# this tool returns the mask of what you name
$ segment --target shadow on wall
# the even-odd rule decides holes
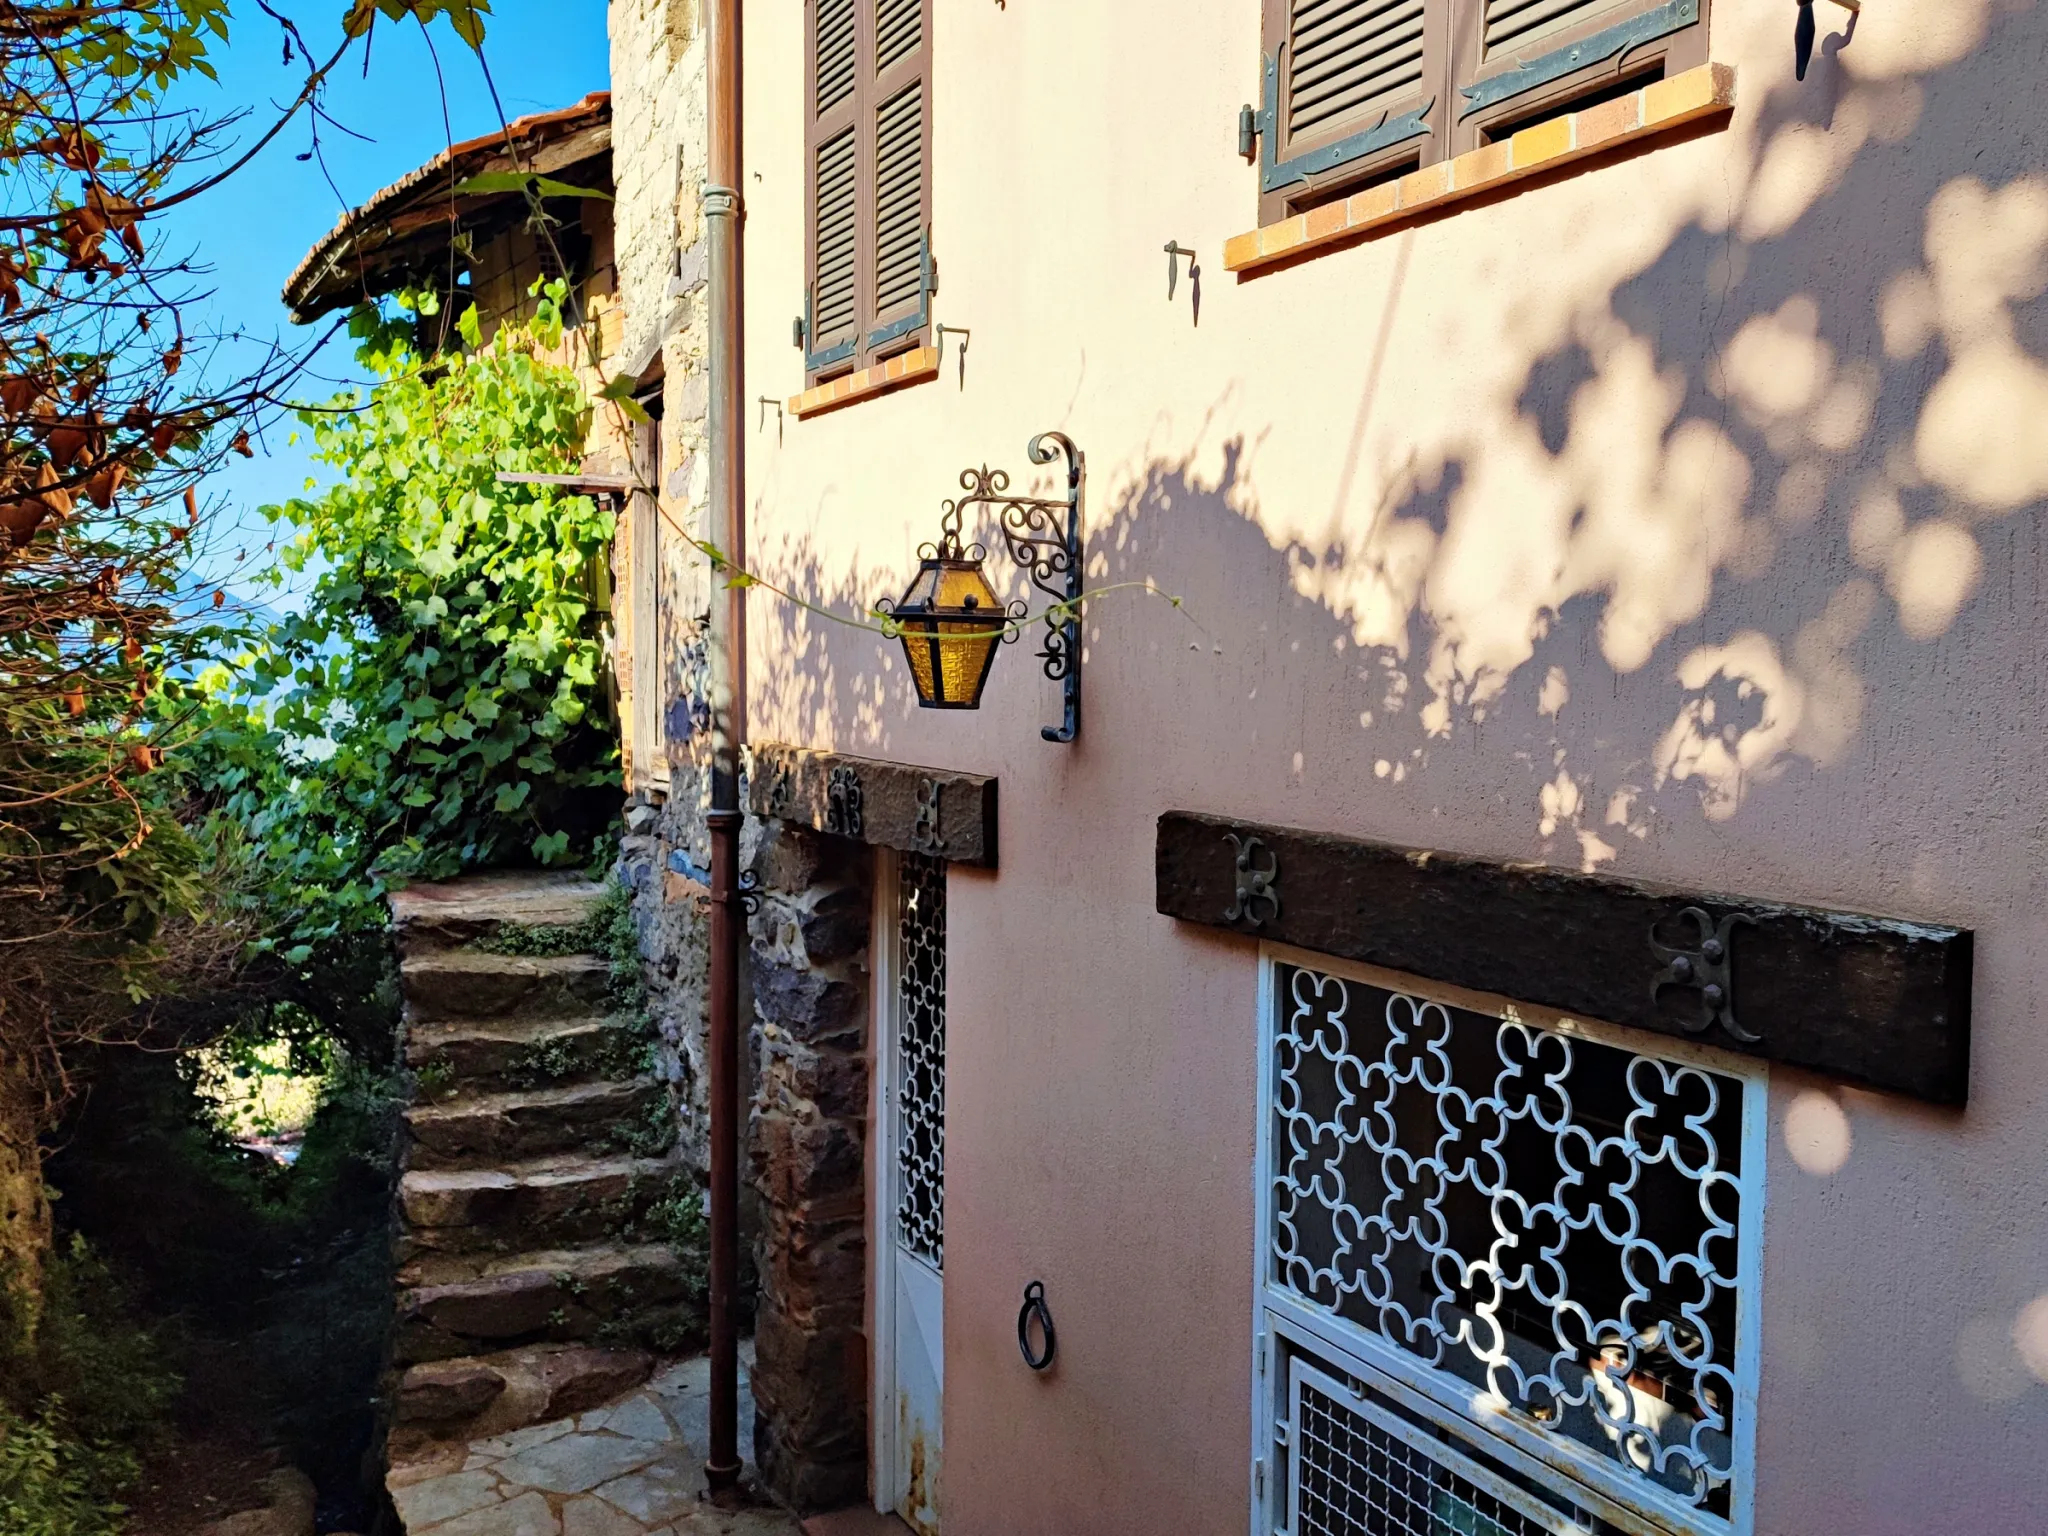
[[[1837,769],[1880,844],[1902,832],[1891,768],[1952,735],[1995,757],[2005,805],[2042,804],[2043,769],[2013,732],[2038,716],[2027,637],[2042,632],[2040,511],[2048,490],[2048,182],[2035,132],[2019,123],[2037,85],[2025,49],[1994,32],[1933,85],[1848,80],[1833,35],[1806,86],[1774,91],[1754,132],[1759,149],[1748,185],[1710,227],[1696,217],[1629,279],[1580,302],[1565,342],[1530,359],[1511,410],[1475,409],[1450,440],[1407,448],[1407,462],[1376,466],[1380,505],[1344,506],[1370,420],[1413,359],[1386,361],[1385,334],[1364,360],[1357,430],[1327,539],[1271,541],[1255,485],[1257,444],[1197,445],[1131,473],[1091,551],[1091,584],[1153,577],[1227,634],[1221,693],[1289,685],[1282,673],[1325,670],[1315,709],[1341,704],[1351,743],[1311,723],[1306,738],[1349,759],[1364,751],[1384,789],[1437,806],[1502,802],[1530,831],[1526,852],[1588,869],[1627,864],[1630,844],[1736,819],[1766,785],[1822,784]],[[1915,861],[1954,858],[1986,836],[1981,822],[1954,850],[1929,852],[1925,818],[1891,862],[1908,908],[1953,901],[1956,881]],[[1161,634],[1158,614],[1102,604],[1089,615],[1095,679]],[[1227,594],[1272,591],[1296,597],[1276,613],[1251,612]],[[1402,252],[1385,302],[1391,318],[1408,264]],[[1998,804],[1971,803],[1970,816],[2006,819]]]

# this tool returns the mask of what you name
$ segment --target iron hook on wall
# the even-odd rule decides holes
[[[757,422],[757,432],[764,429],[766,412],[771,407],[776,410],[778,418],[778,444],[782,442],[784,419],[784,405],[778,398],[763,395],[759,399],[759,418]]]
[[[1795,0],[1797,11],[1795,26],[1795,78],[1801,82],[1806,78],[1812,59],[1817,30],[1813,9],[1814,0]],[[1833,0],[1851,13],[1849,28],[1851,34],[1860,15],[1862,0]]]
[[[1165,244],[1164,250],[1168,257],[1168,291],[1169,303],[1173,300],[1177,288],[1180,258],[1187,257],[1192,307],[1195,323],[1199,325],[1201,270],[1195,250],[1181,245],[1176,239]]]
[[[1026,1286],[1017,1324],[1018,1344],[1024,1361],[1033,1372],[1044,1373],[1053,1364],[1057,1348],[1056,1331],[1045,1298],[1045,1288],[1042,1281],[1034,1280]],[[1042,1347],[1033,1345],[1032,1334],[1034,1322],[1042,1340]]]
[[[943,365],[946,335],[951,334],[961,339],[958,351],[958,367],[959,387],[964,393],[964,381],[965,361],[971,336],[971,329],[941,323],[936,328],[938,362]]]

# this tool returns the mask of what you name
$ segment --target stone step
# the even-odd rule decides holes
[[[393,930],[402,957],[464,947],[513,927],[571,928],[586,922],[603,899],[605,887],[573,874],[530,872],[497,872],[467,876],[447,882],[418,884],[392,894]]]
[[[703,1306],[690,1273],[671,1250],[662,1245],[608,1246],[530,1254],[485,1264],[470,1264],[468,1276],[400,1290],[395,1351],[400,1366],[460,1358],[531,1343],[601,1342],[674,1352],[702,1338]]]
[[[686,1176],[677,1162],[623,1156],[556,1158],[489,1169],[410,1169],[401,1180],[400,1199],[406,1234],[401,1284],[417,1284],[426,1264],[443,1256],[569,1247],[603,1241],[645,1217],[652,1206],[672,1193]]]
[[[406,1031],[405,1060],[417,1076],[422,1101],[439,1104],[455,1098],[534,1087],[559,1086],[588,1079],[622,1065],[633,1071],[631,1046],[614,1035],[603,1017],[517,1019],[416,1025]]]
[[[606,1081],[458,1099],[447,1104],[415,1105],[404,1112],[412,1137],[409,1167],[423,1170],[482,1169],[572,1152],[597,1155],[634,1149],[637,1137],[656,1127],[666,1130],[668,1095],[664,1085],[645,1078],[628,1081]],[[656,1152],[655,1146],[639,1145],[642,1156]]]
[[[432,951],[401,963],[401,987],[410,1026],[446,1021],[495,1021],[576,1018],[605,1013],[611,978],[609,962],[587,954],[554,957],[509,956],[470,950]]]

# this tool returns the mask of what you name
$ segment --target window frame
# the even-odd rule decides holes
[[[1562,113],[1606,87],[1632,81],[1637,89],[1653,74],[1666,78],[1709,62],[1712,0],[1689,0],[1694,17],[1607,57],[1539,82],[1468,112],[1464,88],[1494,81],[1520,63],[1544,62],[1613,27],[1683,4],[1688,0],[1624,0],[1579,23],[1543,37],[1537,47],[1490,61],[1483,59],[1487,0],[1424,0],[1423,82],[1416,92],[1393,102],[1383,116],[1383,131],[1397,131],[1405,116],[1392,110],[1424,103],[1423,133],[1409,134],[1277,186],[1269,184],[1271,171],[1364,132],[1360,116],[1296,139],[1287,130],[1290,85],[1284,50],[1290,46],[1294,0],[1262,0],[1260,94],[1255,113],[1260,226],[1273,224],[1377,181],[1446,161],[1537,120]]]
[[[894,356],[928,344],[937,270],[931,251],[933,188],[933,51],[934,0],[920,0],[919,45],[881,71],[876,70],[878,0],[853,0],[855,69],[853,89],[827,112],[818,111],[818,34],[821,0],[804,0],[804,301],[799,328],[806,388],[874,366]],[[876,306],[878,278],[877,137],[880,111],[913,86],[921,88],[920,179],[922,206],[922,274],[917,297],[882,312]],[[855,147],[854,314],[851,333],[835,333],[829,345],[820,349],[814,327],[818,277],[818,152],[841,133],[851,129]]]
[[[1627,1530],[1669,1532],[1671,1536],[1755,1536],[1757,1389],[1761,1365],[1764,1224],[1770,1144],[1769,1064],[1695,1042],[1650,1034],[1268,941],[1260,946],[1258,967],[1252,1287],[1252,1447],[1250,1521],[1252,1536],[1285,1530],[1286,1486],[1274,1463],[1278,1398],[1286,1388],[1290,1359],[1297,1355],[1347,1374],[1416,1419],[1433,1420],[1449,1440],[1461,1438],[1516,1474]],[[1741,1286],[1736,1297],[1737,1339],[1732,1363],[1738,1405],[1731,1440],[1733,1479],[1728,1520],[1703,1515],[1649,1486],[1631,1483],[1507,1411],[1493,1411],[1462,1380],[1422,1364],[1384,1338],[1321,1310],[1271,1281],[1269,1236],[1275,1219],[1273,1117],[1279,973],[1291,967],[1610,1046],[1641,1057],[1706,1069],[1741,1082],[1743,1093],[1740,1147],[1744,1199],[1736,1239]]]

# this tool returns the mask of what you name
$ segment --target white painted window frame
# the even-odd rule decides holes
[[[1531,1480],[1555,1490],[1623,1530],[1675,1536],[1755,1536],[1757,1386],[1761,1355],[1762,1250],[1769,1146],[1768,1067],[1762,1062],[1699,1044],[1628,1029],[1269,942],[1261,946],[1258,974],[1254,1261],[1253,1414],[1250,1536],[1291,1536],[1280,1479],[1269,1474],[1276,1424],[1274,1387],[1284,1340],[1343,1368],[1410,1411],[1441,1422]],[[1279,1026],[1277,980],[1282,966],[1291,966],[1601,1043],[1640,1055],[1711,1069],[1743,1084],[1741,1154],[1746,1190],[1738,1236],[1738,1264],[1747,1281],[1737,1297],[1736,1419],[1733,1449],[1734,1486],[1728,1522],[1706,1515],[1654,1486],[1636,1483],[1538,1428],[1524,1426],[1498,1401],[1443,1372],[1434,1371],[1378,1335],[1310,1306],[1270,1282],[1268,1237],[1273,1221],[1273,1043]]]

